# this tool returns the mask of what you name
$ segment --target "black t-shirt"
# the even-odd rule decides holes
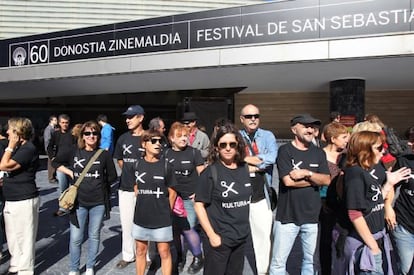
[[[68,166],[72,155],[73,150],[76,148],[76,140],[72,135],[70,131],[63,133],[60,131],[53,132],[47,149],[49,158],[54,159],[52,165],[56,168],[61,165]]]
[[[135,183],[134,168],[137,160],[142,158],[141,140],[141,136],[133,136],[130,132],[126,132],[120,136],[116,144],[114,153],[113,157],[119,160],[123,160],[122,173],[120,179],[120,184],[119,189],[125,191],[133,192],[133,187]]]
[[[104,204],[105,192],[108,192],[109,184],[115,180],[117,176],[115,167],[111,156],[108,151],[103,151],[95,161],[83,179],[78,189],[77,200],[80,206],[93,206],[101,204]],[[74,181],[76,181],[89,161],[98,150],[88,151],[81,149],[76,149],[73,153],[70,163],[70,168],[74,173]]]
[[[386,179],[384,167],[380,164],[376,164],[372,169],[365,170],[359,166],[354,166],[345,168],[344,175],[344,191],[346,206],[348,210],[358,210],[362,212],[371,233],[374,234],[384,229],[385,225],[384,218],[384,201],[381,188]]]
[[[400,194],[395,203],[395,209],[397,221],[401,225],[412,234],[414,234],[414,179],[410,178],[407,183],[406,181],[401,182]],[[408,167],[412,169],[412,174],[414,174],[414,155],[409,155],[402,157],[398,158],[399,167]]]
[[[199,150],[188,146],[182,151],[176,151],[170,148],[166,150],[165,155],[168,160],[173,166],[177,182],[176,190],[179,195],[184,199],[188,199],[189,196],[195,193],[198,175],[196,167],[204,164],[204,161]]]
[[[318,219],[320,211],[321,203],[318,186],[312,186],[299,188],[295,187],[287,187],[283,182],[283,178],[287,175],[294,169],[307,169],[313,172],[330,175],[325,152],[312,144],[306,151],[298,150],[290,142],[280,147],[278,153],[277,164],[280,178],[279,193],[278,207],[276,215],[276,220],[282,223],[292,223],[299,225],[310,223],[318,223]]]
[[[165,227],[172,225],[171,214],[171,210],[169,202],[169,194],[168,187],[175,189],[176,179],[172,168],[165,159],[161,158],[160,160],[154,163],[147,162],[143,159],[139,160],[134,170],[135,180],[138,186],[138,192],[135,209],[134,218],[134,223],[142,227],[153,229]]]
[[[39,157],[37,150],[31,141],[27,141],[12,153],[12,159],[21,165],[19,169],[9,172],[4,176],[3,181],[3,193],[5,201],[18,201],[33,198],[38,196],[38,190],[36,186],[35,177],[36,171],[38,167]]]
[[[236,169],[230,169],[222,165],[220,161],[213,164],[217,170],[217,182],[214,182],[211,171],[210,165],[201,174],[197,185],[196,192],[195,201],[204,203],[209,220],[216,234],[220,235],[223,244],[230,246],[234,246],[244,242],[250,232],[249,219],[249,208],[251,193],[251,184],[249,175],[245,166],[240,166]]]

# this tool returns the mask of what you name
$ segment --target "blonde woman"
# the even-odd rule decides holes
[[[9,250],[11,257],[10,261],[9,274],[34,274],[35,248],[35,244],[38,226],[39,210],[39,195],[35,180],[35,175],[38,164],[39,156],[36,148],[30,140],[33,133],[33,129],[31,121],[26,118],[11,118],[8,122],[8,128],[7,132],[9,141],[0,163],[0,170],[7,172],[3,179],[3,193],[5,201],[4,214],[6,236]]]

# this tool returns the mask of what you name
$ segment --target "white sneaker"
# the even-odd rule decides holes
[[[86,271],[85,275],[94,275],[94,272],[93,268],[87,268]]]
[[[69,275],[80,275],[80,272],[78,271],[71,271],[70,270]]]

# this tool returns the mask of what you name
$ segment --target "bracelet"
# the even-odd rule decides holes
[[[311,171],[309,171],[308,179],[309,177],[310,179],[313,175],[313,172]]]
[[[10,152],[11,154],[14,150],[12,148],[8,147],[6,149],[5,147],[5,152]]]

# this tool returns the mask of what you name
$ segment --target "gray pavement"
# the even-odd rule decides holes
[[[69,221],[68,217],[54,217],[53,214],[58,208],[57,200],[58,196],[57,184],[50,184],[47,179],[47,170],[40,170],[37,174],[36,180],[41,196],[41,200],[38,235],[36,245],[35,274],[69,274],[69,252],[68,248],[69,238]],[[121,228],[119,218],[118,200],[116,196],[116,186],[113,186],[113,190],[111,200],[113,205],[110,219],[105,221],[102,229],[101,238],[101,244],[97,264],[95,268],[95,274],[99,275],[108,274],[114,275],[121,274],[135,274],[135,267],[132,263],[124,269],[120,270],[115,267],[116,263],[121,259]],[[297,249],[294,249],[289,259],[288,268],[290,274],[300,274],[299,268],[301,256]],[[9,265],[9,255],[5,254],[0,262],[0,274],[5,274]],[[87,242],[85,242],[82,248],[81,271],[85,272]],[[252,275],[253,273],[246,260],[243,275]],[[186,269],[193,259],[188,252],[186,266],[182,274],[187,275]],[[162,274],[159,270],[157,274]],[[202,274],[201,270],[198,274]]]

